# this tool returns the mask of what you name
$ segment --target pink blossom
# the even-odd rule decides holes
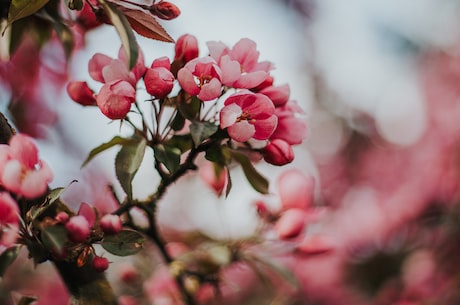
[[[90,233],[90,226],[87,219],[83,216],[82,215],[78,215],[76,216],[72,216],[65,225],[66,228],[70,239],[71,240],[78,243],[84,241],[89,237]]]
[[[259,91],[257,92],[263,94],[269,97],[277,108],[278,107],[285,105],[288,101],[290,94],[290,88],[288,84],[284,84],[286,85],[276,86],[270,86],[266,87]]]
[[[274,140],[269,142],[269,144],[263,148],[262,153],[265,161],[271,164],[280,166],[285,165],[292,162],[294,158],[294,153],[290,144],[283,140],[279,139]]]
[[[227,183],[227,177],[228,173],[226,168],[216,168],[213,163],[209,162],[205,162],[200,168],[200,176],[203,181],[214,190],[215,193],[219,196],[221,195]]]
[[[17,204],[14,200],[9,194],[5,192],[1,192],[0,195],[0,245],[5,247],[9,247],[15,243],[18,236],[19,228],[19,209]]]
[[[213,100],[220,96],[222,90],[221,77],[221,71],[215,60],[208,56],[209,57],[197,58],[191,61],[178,71],[178,75],[177,77],[180,85],[187,93],[193,96],[197,96],[200,100],[205,101]]]
[[[174,61],[178,61],[186,63],[198,57],[199,53],[198,42],[195,36],[189,34],[185,34],[180,36],[177,41],[175,45],[175,54]]]
[[[22,134],[16,134],[10,139],[9,146],[2,146],[0,160],[0,183],[8,190],[29,199],[37,197],[44,194],[50,181],[54,178],[51,170],[46,163],[38,158],[38,150],[30,137]]]
[[[80,205],[79,209],[77,214],[84,217],[87,221],[90,228],[91,227],[95,224],[97,216],[96,213],[96,209],[92,206],[87,203],[83,202]]]
[[[269,69],[271,68],[271,64],[267,62],[260,63],[258,62],[259,52],[257,51],[255,42],[247,38],[243,38],[236,43],[231,50],[221,42],[208,42],[208,47],[210,51],[210,55],[218,62],[222,72],[222,84],[236,88],[253,88],[259,85],[267,78]]]
[[[301,209],[293,208],[287,210],[281,214],[281,216],[278,220],[275,225],[275,230],[278,235],[280,239],[284,239],[293,238],[299,235],[303,230],[306,223],[306,212]]]
[[[306,210],[310,208],[313,202],[313,198],[315,183],[314,177],[305,175],[299,170],[294,168],[284,171],[278,178],[277,183],[278,187],[278,191],[280,198],[282,206],[282,210],[294,209],[299,209]]]
[[[106,214],[101,218],[100,222],[100,226],[103,232],[107,234],[115,234],[121,231],[122,227],[122,223],[120,218],[118,215],[110,214]]]
[[[125,117],[130,110],[131,104],[135,101],[135,97],[136,93],[134,87],[127,82],[122,80],[118,80],[111,83],[108,83],[103,86],[100,91],[96,98],[97,104],[104,115],[111,119],[121,119]]]
[[[259,140],[264,140],[269,138],[272,134],[277,124],[277,117],[274,115],[275,109],[269,98],[264,95],[253,93],[247,90],[243,90],[228,97],[224,103],[225,107],[220,111],[220,123],[222,129],[226,128],[231,138],[236,141],[240,142],[244,142],[252,138]]]
[[[278,118],[278,124],[270,139],[281,139],[292,145],[299,144],[303,141],[307,134],[307,126],[305,120],[297,115],[302,113],[302,109],[293,101],[288,101],[284,106],[276,108],[275,113]]]
[[[109,265],[109,262],[107,258],[98,256],[95,256],[93,259],[92,264],[93,268],[98,272],[103,272],[108,269]]]
[[[162,57],[154,60],[150,68],[148,68],[144,76],[144,81],[147,92],[151,95],[157,98],[163,98],[169,94],[173,88],[174,82],[174,77],[170,70],[170,63],[168,57]]]
[[[72,81],[70,82],[69,82],[66,88],[69,95],[71,99],[81,105],[86,106],[94,106],[96,105],[96,101],[95,94],[93,90],[89,88],[87,82],[79,81]]]

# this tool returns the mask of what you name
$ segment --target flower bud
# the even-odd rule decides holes
[[[174,19],[178,17],[179,16],[181,12],[179,8],[175,5],[169,2],[165,1],[161,1],[157,3],[155,3],[151,6],[150,11],[151,13],[161,19],[168,20]]]
[[[275,230],[278,235],[280,239],[287,239],[296,237],[303,231],[306,221],[306,214],[303,210],[297,209],[289,209],[284,212],[278,220],[275,225]]]
[[[90,227],[88,222],[84,216],[78,215],[79,216],[74,216],[69,219],[65,226],[67,230],[70,240],[77,243],[85,241],[88,238],[90,234]]]
[[[279,139],[274,139],[263,149],[262,153],[265,161],[271,164],[279,166],[285,165],[292,162],[294,158],[294,153],[290,144],[283,140]]]
[[[89,88],[88,84],[86,82],[82,81],[73,81],[69,82],[66,89],[71,99],[81,105],[86,106],[94,106],[96,105],[96,101],[93,90]]]
[[[183,63],[187,63],[193,59],[198,57],[199,53],[198,45],[198,41],[196,37],[192,35],[188,34],[183,34],[185,35],[180,36],[177,41],[175,47],[175,54],[174,61],[179,60],[183,62]]]
[[[92,262],[92,265],[94,269],[98,272],[103,272],[108,269],[109,265],[109,262],[107,258],[103,257],[95,256]]]
[[[146,91],[151,95],[157,98],[163,98],[167,96],[171,92],[173,88],[175,79],[173,75],[170,70],[170,66],[169,59],[165,58],[159,58],[152,63],[151,68],[148,68],[144,76],[144,82],[146,87]]]
[[[115,234],[121,231],[122,227],[122,223],[120,217],[117,215],[110,214],[106,214],[101,218],[100,222],[100,226],[102,231],[107,234]]]
[[[63,223],[63,224],[67,223],[70,218],[69,214],[65,213],[67,212],[62,211],[56,214],[58,215],[55,216],[55,220],[59,222],[59,223]]]

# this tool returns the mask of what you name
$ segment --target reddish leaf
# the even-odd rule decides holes
[[[171,37],[166,31],[158,22],[154,16],[143,11],[122,6],[117,5],[118,10],[124,14],[131,26],[134,31],[143,36],[149,38],[161,41],[168,42],[175,42]]]

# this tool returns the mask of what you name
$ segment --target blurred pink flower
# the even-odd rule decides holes
[[[201,164],[199,172],[201,178],[207,185],[213,189],[215,193],[219,196],[221,195],[224,189],[227,184],[228,175],[226,167],[217,170],[213,163],[209,162]]]
[[[262,154],[265,161],[271,164],[279,166],[285,165],[292,162],[294,159],[294,153],[290,144],[283,140],[279,139],[275,139],[269,142],[262,150]]]
[[[72,216],[65,225],[66,228],[68,233],[69,238],[74,242],[75,242],[79,243],[84,241],[89,237],[90,233],[90,226],[87,219],[83,216],[82,215],[78,215],[76,216]]]
[[[107,234],[115,234],[121,231],[122,227],[122,223],[120,217],[117,215],[111,214],[107,214],[103,216],[102,216],[100,220],[100,226],[103,232]]]
[[[275,109],[269,98],[264,95],[253,93],[247,90],[243,90],[228,97],[224,103],[225,107],[220,111],[220,122],[222,130],[227,128],[229,134],[232,139],[239,142],[244,142],[252,138],[259,140],[264,140],[269,138],[272,134],[277,124],[277,117],[274,115]]]
[[[189,94],[193,96],[197,96],[201,101],[209,101],[218,98],[222,92],[221,75],[221,71],[216,62],[213,58],[208,56],[206,57],[193,59],[182,68],[178,72],[177,78],[182,88]]]
[[[4,192],[0,192],[0,245],[6,247],[13,245],[16,241],[18,237],[19,227],[19,209],[17,204],[12,197],[8,193]]]
[[[81,81],[70,81],[67,86],[66,88],[69,95],[72,100],[84,106],[94,106],[96,105],[96,101],[95,94],[93,90],[89,88],[87,82]]]
[[[277,127],[273,133],[270,139],[281,139],[292,145],[301,144],[303,140],[307,135],[307,128],[306,121],[302,118],[297,115],[303,113],[302,109],[298,106],[296,102],[292,101],[288,101],[285,105],[276,108],[275,113],[278,118],[278,123]]]
[[[0,182],[6,189],[24,197],[29,199],[37,197],[44,194],[48,186],[53,177],[51,170],[46,163],[38,158],[38,150],[30,137],[22,134],[15,134],[10,140],[9,145],[1,145],[0,154]]]
[[[267,96],[271,99],[275,106],[276,107],[280,107],[284,105],[288,102],[290,94],[290,88],[288,84],[283,84],[285,85],[277,86],[268,86],[257,92],[263,94]]]

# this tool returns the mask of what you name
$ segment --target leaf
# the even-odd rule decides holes
[[[22,296],[18,303],[18,305],[29,305],[37,301],[38,299],[37,297],[31,296]]]
[[[12,0],[10,6],[8,14],[8,24],[10,24],[17,20],[31,15],[35,13],[43,7],[49,0]]]
[[[146,147],[147,142],[144,138],[140,138],[140,139],[133,143],[124,144],[116,156],[115,161],[115,167],[116,175],[123,189],[126,193],[129,199],[132,199],[132,181],[140,166],[142,162],[144,155]]]
[[[231,151],[232,156],[237,162],[241,164],[243,170],[246,177],[251,185],[254,189],[262,194],[268,194],[269,183],[268,180],[259,173],[252,164],[246,155],[235,151]]]
[[[277,263],[271,258],[264,258],[260,256],[251,255],[249,256],[245,256],[245,258],[253,263],[252,266],[256,269],[262,274],[267,273],[257,266],[266,268],[274,272],[285,280],[291,285],[296,288],[299,288],[299,283],[293,272],[287,268]]]
[[[69,0],[68,3],[68,8],[72,10],[76,10],[78,11],[82,10],[83,6],[83,0]]]
[[[231,190],[232,186],[232,182],[230,174],[230,171],[227,167],[227,184],[226,188],[225,197],[229,197],[228,196]]]
[[[166,142],[167,146],[171,147],[175,147],[179,149],[181,153],[183,153],[189,150],[193,147],[193,141],[190,134],[185,134],[187,135],[175,135],[173,136]]]
[[[175,42],[171,37],[155,18],[154,16],[143,11],[122,6],[116,5],[119,11],[123,13],[130,24],[133,30],[139,34],[144,37],[161,41],[166,42]]]
[[[223,166],[227,163],[227,160],[223,153],[222,147],[220,143],[215,144],[217,145],[213,145],[205,151],[205,158],[209,161],[216,163]]]
[[[135,231],[125,229],[114,235],[110,235],[104,238],[101,244],[104,249],[112,254],[120,256],[127,256],[135,254],[139,252],[143,247],[144,241],[144,237],[139,233]]]
[[[68,240],[67,235],[67,231],[64,226],[60,225],[56,225],[54,226],[50,226],[46,227],[41,230],[41,238],[45,247],[50,251],[56,251],[61,254],[64,248],[64,247]]]
[[[22,246],[20,245],[16,245],[6,249],[0,256],[0,277],[3,277],[7,269],[15,260],[19,254],[20,250]]]
[[[195,146],[197,146],[216,132],[218,128],[218,126],[213,123],[209,122],[203,122],[194,120],[190,126],[190,130]]]
[[[71,31],[68,26],[61,22],[53,22],[54,28],[57,34],[59,39],[61,42],[67,59],[69,59],[71,54],[74,47],[74,40],[73,35]]]
[[[44,203],[42,205],[38,206],[32,206],[27,215],[29,216],[31,222],[32,221],[36,219],[49,209],[53,203],[57,200],[58,200],[61,195],[65,190],[65,188],[61,187],[53,189],[49,192]]]
[[[182,129],[185,125],[185,119],[183,115],[178,111],[177,111],[174,118],[170,124],[170,126],[174,131],[178,131]]]
[[[201,108],[201,104],[202,102],[196,97],[192,97],[190,101],[188,102],[178,102],[177,105],[178,110],[179,110],[184,117],[185,118],[191,120],[195,119],[199,113]]]
[[[116,145],[125,145],[125,144],[133,142],[133,140],[131,139],[124,138],[117,136],[116,136],[109,141],[110,142],[106,142],[91,150],[91,151],[86,159],[83,163],[81,167],[83,167],[97,155],[102,152]]]
[[[167,145],[159,144],[154,147],[154,150],[155,158],[166,167],[170,174],[174,173],[179,167],[180,165],[180,159],[181,153],[180,149],[176,147],[172,147]]]
[[[139,51],[137,42],[130,24],[125,16],[120,11],[116,6],[105,0],[97,0],[102,6],[105,12],[118,33],[120,37],[125,53],[127,57],[127,61],[129,70],[131,70],[135,65],[137,61]]]

